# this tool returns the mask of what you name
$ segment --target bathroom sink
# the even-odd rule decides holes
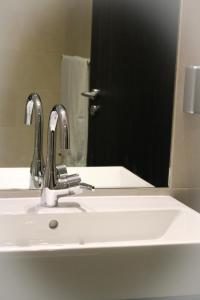
[[[64,214],[54,215],[50,213],[43,215],[42,214],[30,216],[26,215],[6,216],[2,216],[0,222],[1,228],[7,228],[1,232],[0,242],[0,246],[15,245],[18,247],[33,247],[41,245],[41,249],[45,245],[49,245],[49,247],[57,247],[58,245],[71,248],[83,246],[89,247],[92,246],[100,246],[101,242],[103,247],[107,243],[124,242],[129,242],[143,240],[152,240],[161,238],[170,226],[170,225],[177,216],[179,211],[166,211],[162,210],[156,211],[155,210],[150,212],[146,211],[109,212],[96,212],[82,213]],[[52,231],[49,227],[52,222],[56,222],[56,228],[53,227]],[[15,230],[13,230],[13,224],[15,224]]]
[[[30,168],[0,168],[0,190],[20,189],[29,189],[30,187]]]
[[[200,243],[200,215],[171,197],[163,196],[141,196],[109,197],[75,197],[64,198],[59,203],[59,207],[53,208],[40,207],[40,198],[20,199],[0,199],[0,252],[31,251],[47,251],[72,250],[116,248],[144,246],[150,245],[152,246],[176,244],[181,244]]]
[[[200,275],[200,215],[169,196],[136,196],[98,197],[94,195],[89,197],[81,196],[64,198],[59,203],[59,207],[53,208],[40,207],[40,198],[0,198],[0,276],[3,281],[0,293],[0,299],[16,299],[47,299],[51,300],[56,299],[62,300],[67,299],[79,300],[98,299],[167,299],[175,296],[184,295],[184,299],[190,299],[189,295],[200,295],[199,281]]]
[[[97,188],[119,188],[142,187],[153,187],[152,185],[130,171],[123,167],[118,166],[114,167],[69,167],[68,170],[69,173],[79,173],[81,177],[83,182],[87,182],[91,184]]]
[[[145,181],[141,178],[123,167],[68,167],[68,174],[79,173],[82,181],[90,184],[98,188],[119,188],[142,187],[153,187],[152,185]],[[30,172],[30,168],[0,168],[0,189],[27,189],[31,188]]]

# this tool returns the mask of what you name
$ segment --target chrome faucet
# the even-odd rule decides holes
[[[31,175],[31,185],[35,188],[41,188],[42,186],[44,174],[44,170],[45,166],[43,156],[43,113],[42,104],[40,96],[36,93],[33,93],[28,96],[26,103],[25,114],[25,120],[24,118],[25,125],[30,126],[32,122],[32,118],[33,108],[35,111],[35,131],[34,152],[30,171]]]
[[[58,205],[58,198],[66,196],[81,193],[83,189],[93,190],[95,188],[92,186],[81,182],[81,177],[77,174],[68,175],[66,166],[56,166],[56,138],[57,140],[56,131],[58,122],[59,122],[61,135],[60,142],[61,153],[68,149],[70,145],[69,130],[69,124],[67,115],[65,107],[62,105],[55,105],[52,110],[50,115],[48,129],[48,141],[47,156],[45,172],[44,177],[44,183],[42,191],[41,201],[43,206],[54,207]]]

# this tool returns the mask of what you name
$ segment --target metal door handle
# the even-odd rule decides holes
[[[83,92],[81,95],[90,99],[91,100],[95,100],[95,98],[99,95],[100,91],[101,90],[95,89],[94,89],[90,92]]]

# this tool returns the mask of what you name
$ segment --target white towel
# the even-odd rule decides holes
[[[81,93],[89,90],[89,61],[88,59],[75,56],[69,56],[63,55],[62,59],[61,70],[61,103],[66,107],[68,114],[69,118],[70,130],[70,152],[68,152],[65,158],[65,161],[68,166],[86,166],[87,160],[88,127],[88,99],[82,96],[81,97]]]

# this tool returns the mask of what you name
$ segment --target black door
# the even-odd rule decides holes
[[[177,47],[179,16],[179,0],[93,0],[93,22],[91,68],[91,89],[100,89],[100,95],[90,102],[90,106],[95,105],[100,107],[95,114],[89,116],[88,166],[124,166],[147,181],[156,186],[167,186],[168,182],[173,104]]]

